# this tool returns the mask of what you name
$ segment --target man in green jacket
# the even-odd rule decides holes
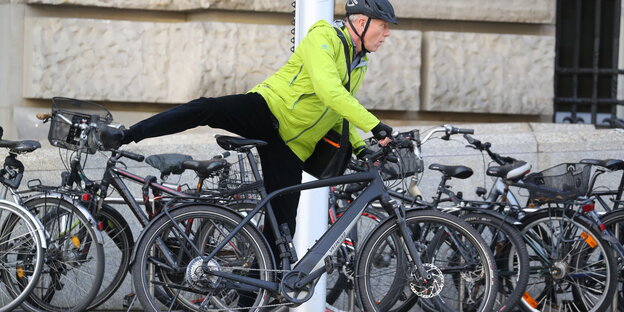
[[[245,94],[225,96],[217,98],[200,98],[168,110],[142,121],[115,135],[110,145],[126,144],[130,142],[179,132],[202,125],[223,129],[247,138],[266,141],[268,145],[258,148],[262,167],[265,186],[268,192],[301,183],[304,162],[312,153],[317,142],[332,128],[341,133],[343,117],[349,121],[351,142],[355,153],[361,155],[366,153],[364,143],[354,127],[371,133],[377,138],[382,139],[392,134],[392,128],[382,123],[362,106],[354,96],[362,81],[367,67],[367,52],[375,52],[389,35],[389,23],[398,23],[389,0],[348,0],[346,6],[347,18],[344,22],[340,21],[335,26],[345,36],[352,61],[350,79],[347,70],[345,50],[335,28],[326,21],[320,21],[313,25],[286,64],[274,74]],[[279,224],[286,223],[294,234],[299,193],[281,196],[271,201]],[[269,230],[264,233],[275,251],[275,240]],[[349,80],[350,84],[349,92],[344,86]]]

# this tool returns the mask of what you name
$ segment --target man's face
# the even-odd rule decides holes
[[[386,38],[390,36],[389,23],[379,19],[372,19],[368,29],[364,37],[364,42],[367,50],[371,52],[375,52],[384,42]]]

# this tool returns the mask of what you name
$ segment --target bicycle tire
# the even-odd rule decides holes
[[[151,311],[160,311],[161,305],[151,290],[157,285],[175,293],[176,303],[191,311],[219,311],[242,308],[255,311],[268,302],[270,296],[266,290],[260,289],[257,293],[241,291],[228,288],[225,282],[221,283],[221,279],[202,270],[202,256],[209,254],[211,247],[217,244],[220,236],[237,226],[242,220],[241,216],[228,209],[206,204],[192,204],[169,211],[169,216],[164,214],[153,221],[137,244],[137,250],[132,273],[136,294],[144,309]],[[237,274],[252,276],[256,272],[263,280],[274,281],[273,259],[269,249],[261,233],[253,225],[247,224],[239,231],[237,236],[209,262],[210,269],[237,270]],[[164,252],[180,262],[179,266],[167,268],[161,264],[169,263],[162,257]],[[230,257],[243,262],[236,266],[227,266]],[[190,239],[184,239],[177,227],[180,223],[184,224],[184,234]],[[168,276],[155,274],[163,274],[156,267],[170,271]],[[244,252],[246,256],[244,261],[235,257]],[[218,308],[203,305],[207,303],[222,306]],[[238,307],[248,301],[251,301],[250,306]],[[186,272],[180,277],[180,270]]]
[[[495,305],[495,310],[501,312],[510,311],[519,305],[529,280],[529,256],[527,247],[521,234],[516,228],[498,217],[482,213],[471,213],[460,217],[475,228],[487,242],[494,256],[496,262],[499,281],[497,302]]]
[[[37,285],[28,298],[22,303],[22,307],[29,311],[76,312],[86,310],[97,294],[104,274],[104,252],[102,244],[98,243],[98,234],[87,216],[69,202],[55,197],[40,197],[28,201],[24,204],[35,216],[39,217],[46,231],[49,235],[44,269]]]
[[[435,282],[431,281],[428,285],[437,285],[442,287],[429,289],[421,288],[424,284],[418,284],[415,280],[411,280],[410,276],[414,270],[411,263],[402,267],[398,267],[390,263],[377,273],[383,280],[374,285],[370,279],[376,275],[372,273],[375,262],[375,253],[380,252],[379,245],[387,243],[394,245],[395,259],[408,258],[402,243],[403,238],[395,216],[384,222],[371,233],[363,247],[358,260],[356,281],[361,302],[365,311],[391,311],[397,303],[395,298],[387,298],[388,294],[394,297],[398,294],[412,293],[431,294],[430,302],[440,311],[456,311],[461,308],[461,311],[491,311],[496,301],[497,285],[496,268],[494,259],[486,244],[476,231],[468,224],[459,218],[442,212],[429,210],[412,210],[405,213],[406,226],[412,230],[411,240],[416,240],[417,245],[421,252],[421,258],[428,267],[427,272],[436,278]],[[457,239],[464,244],[452,247],[468,251],[480,259],[471,268],[473,273],[478,273],[476,277],[466,274],[466,270],[449,270],[453,267],[451,261],[441,266],[433,264],[438,260],[449,259],[444,257],[451,248],[443,249],[444,244],[448,240],[429,241],[438,231],[444,231],[453,237],[450,243]],[[472,278],[474,282],[482,283],[481,299],[468,309],[463,309],[461,298],[456,298],[458,293],[454,287],[445,287],[436,282],[455,282],[456,288],[458,283],[462,293],[473,290],[461,285],[467,278]],[[439,248],[426,251],[427,244],[436,244]],[[458,254],[454,254],[451,260],[455,260]],[[443,275],[449,275],[450,279]],[[389,284],[388,278],[392,279]]]
[[[550,311],[555,308],[566,311],[604,311],[609,305],[615,291],[617,281],[616,264],[612,251],[608,245],[601,237],[601,233],[569,209],[550,208],[537,211],[528,215],[522,221],[522,233],[526,240],[531,261],[531,270],[529,284],[526,290],[526,295],[523,300],[525,305],[530,304],[533,311]]]
[[[44,250],[38,231],[42,231],[42,226],[31,221],[26,210],[22,211],[19,207],[0,201],[0,220],[2,227],[0,234],[0,275],[7,291],[0,290],[0,312],[12,311],[24,301],[37,284],[43,268]]]
[[[609,212],[603,215],[601,219],[604,224],[609,231],[617,238],[620,244],[624,244],[624,209],[617,209]],[[617,297],[614,299],[618,301],[613,303],[615,306],[617,303],[618,311],[624,312],[624,272],[621,271],[618,280]],[[624,261],[624,259],[620,259],[619,261]]]
[[[341,264],[341,267],[335,268],[333,274],[327,274],[326,301],[327,309],[331,311],[348,311],[352,310],[352,303],[357,303],[357,300],[353,300],[350,292],[355,291],[354,277],[355,267],[355,262],[357,258],[360,242],[364,242],[366,237],[372,232],[374,228],[384,220],[386,216],[373,207],[367,207],[363,212],[355,227],[347,237],[340,248],[335,252],[335,262]]]
[[[98,223],[98,228],[101,232],[104,240],[104,249],[106,253],[105,270],[106,273],[103,279],[102,284],[98,293],[87,309],[92,310],[106,302],[119,289],[128,273],[134,244],[134,240],[132,232],[124,218],[119,212],[105,203],[96,219]]]

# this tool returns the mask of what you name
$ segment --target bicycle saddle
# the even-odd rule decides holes
[[[212,173],[229,165],[225,159],[212,159],[210,160],[201,161],[193,160],[187,160],[182,163],[182,168],[192,170],[196,172],[199,177],[203,178],[208,177]]]
[[[248,139],[240,137],[236,137],[221,135],[216,135],[215,137],[218,145],[222,148],[226,150],[235,150],[239,148],[247,147],[251,147],[264,146],[268,144],[265,141],[252,139]]]
[[[181,164],[185,161],[194,159],[190,156],[181,154],[173,153],[168,154],[157,154],[149,156],[145,159],[146,163],[159,170],[163,175],[176,174],[180,174],[184,172],[184,169]]]
[[[486,174],[490,176],[499,177],[508,180],[516,180],[524,176],[531,169],[531,165],[523,161],[517,160],[511,163],[501,166],[492,166],[487,169]]]
[[[9,148],[10,152],[19,153],[28,153],[33,151],[41,147],[41,145],[38,141],[30,140],[18,141],[0,140],[0,148]]]
[[[599,160],[597,159],[584,159],[580,161],[580,163],[594,165],[604,167],[612,171],[624,170],[624,160],[612,159]]]
[[[473,175],[473,171],[471,168],[464,166],[447,166],[435,163],[429,166],[429,169],[440,171],[446,176],[452,177],[454,178],[465,179]]]

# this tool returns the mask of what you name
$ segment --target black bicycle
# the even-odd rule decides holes
[[[365,311],[389,311],[406,289],[437,311],[490,311],[494,305],[497,288],[496,266],[491,252],[479,234],[461,219],[438,211],[424,210],[407,211],[389,198],[375,161],[392,157],[391,148],[385,148],[369,157],[367,171],[292,186],[268,194],[245,218],[225,207],[206,203],[185,203],[172,210],[166,210],[147,227],[138,243],[132,274],[138,297],[145,309],[155,311],[172,308],[161,304],[154,289],[164,288],[175,295],[175,303],[193,311],[205,311],[258,310],[262,308],[298,305],[310,299],[317,281],[324,273],[331,273],[336,266],[332,256],[370,203],[377,200],[390,216],[361,243],[362,247],[357,263],[355,277],[360,300]],[[277,266],[264,237],[250,221],[261,211],[274,222],[275,216],[269,202],[273,198],[286,193],[327,186],[353,183],[364,182],[368,184],[342,215],[301,259],[297,259],[292,240],[283,225],[270,228],[278,238],[279,255],[280,262]]]

